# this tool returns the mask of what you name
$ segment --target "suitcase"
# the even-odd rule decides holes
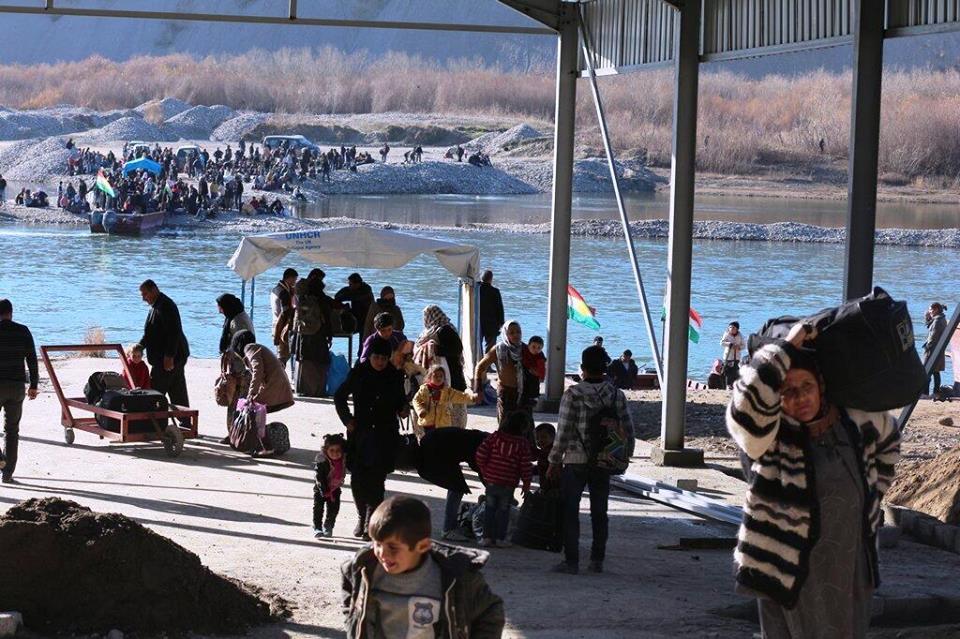
[[[527,548],[558,552],[562,547],[561,524],[561,506],[558,491],[540,491],[527,495],[521,506],[512,537],[513,543]]]
[[[95,372],[89,377],[84,389],[84,395],[87,402],[92,405],[97,405],[101,400],[105,391],[109,390],[126,389],[127,385],[125,378],[118,373],[111,371]]]
[[[123,388],[105,391],[98,405],[102,408],[127,413],[169,411],[169,405],[165,395],[155,390],[140,389],[134,390]],[[156,431],[151,420],[137,420],[129,423],[129,433],[147,433]],[[115,432],[120,432],[120,420],[97,414],[96,419],[101,428]],[[162,430],[166,424],[167,419],[158,419],[157,426]]]

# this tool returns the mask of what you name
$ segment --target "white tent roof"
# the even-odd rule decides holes
[[[306,260],[331,266],[375,268],[396,268],[406,264],[421,254],[433,254],[443,267],[458,277],[471,282],[477,279],[479,263],[479,249],[473,246],[416,236],[400,232],[370,227],[354,226],[333,229],[275,233],[244,237],[228,264],[243,280],[250,279],[276,265],[290,252],[296,252]]]

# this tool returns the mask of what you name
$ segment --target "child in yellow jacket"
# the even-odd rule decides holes
[[[447,383],[445,370],[440,366],[436,365],[430,368],[427,374],[426,381],[418,390],[413,400],[413,405],[420,425],[426,433],[435,428],[442,428],[452,426],[451,408],[456,404],[466,405],[476,403],[477,395],[469,391],[459,391],[450,387]]]

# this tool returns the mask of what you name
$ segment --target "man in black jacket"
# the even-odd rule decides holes
[[[363,281],[359,273],[351,273],[348,278],[348,285],[337,292],[334,299],[338,302],[349,302],[351,315],[355,318],[355,328],[354,333],[361,333],[358,345],[358,358],[362,352],[363,341],[367,336],[364,332],[365,323],[370,307],[374,302],[374,297],[371,287]]]
[[[182,329],[181,319],[177,306],[171,299],[161,292],[155,283],[148,279],[141,284],[140,290],[143,301],[152,306],[144,326],[144,333],[139,343],[144,347],[151,370],[151,384],[153,389],[168,395],[171,403],[180,406],[189,406],[189,402],[184,370],[189,354],[189,346]]]
[[[25,395],[31,400],[37,398],[38,378],[38,366],[32,334],[27,327],[12,321],[13,311],[12,303],[7,299],[0,299],[0,406],[3,410],[5,439],[3,452],[0,456],[0,466],[3,483],[13,483],[13,475],[17,461],[19,434],[19,424],[22,411],[22,405]],[[24,384],[29,381],[29,387],[25,394]],[[29,380],[25,373],[25,363],[29,373]]]
[[[484,340],[484,352],[489,351],[497,341],[500,331],[505,319],[502,298],[499,289],[492,285],[493,273],[490,269],[482,274],[479,295],[480,327]]]

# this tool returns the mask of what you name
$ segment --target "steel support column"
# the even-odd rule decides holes
[[[884,32],[884,13],[869,0],[855,0],[853,19],[854,52],[849,151],[849,171],[844,284],[844,299],[851,299],[867,294],[872,288],[876,216],[879,140]]]
[[[684,448],[689,317],[692,269],[692,252],[699,60],[699,42],[701,19],[701,0],[685,0],[680,8],[675,33],[675,90],[673,116],[673,137],[668,262],[668,280],[664,345],[665,385],[663,389],[661,442],[654,448],[652,459],[656,464],[674,466],[702,465],[702,451]]]
[[[548,348],[548,368],[545,393],[538,408],[543,411],[556,411],[563,393],[566,360],[567,324],[568,315],[567,288],[569,278],[570,260],[576,95],[576,83],[578,76],[578,56],[579,36],[575,10],[565,7],[559,30],[556,90],[554,152],[554,176],[552,209],[547,342]]]

